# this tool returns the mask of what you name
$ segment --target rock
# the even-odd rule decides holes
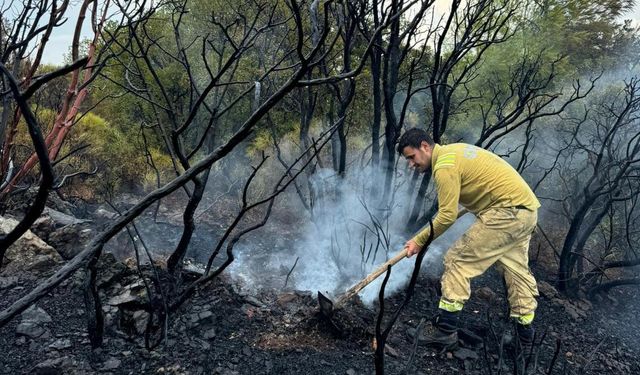
[[[245,346],[242,350],[242,354],[248,357],[249,357],[253,354],[252,353],[250,348]]]
[[[55,210],[49,207],[46,207],[43,212],[43,217],[47,217],[54,223],[55,227],[61,227],[71,225],[75,225],[89,223],[91,222],[91,220],[79,219],[74,216]]]
[[[351,368],[346,371],[346,375],[355,375],[357,374],[355,370]]]
[[[577,307],[567,300],[558,298],[553,298],[552,301],[555,304],[560,306],[564,308],[564,309],[573,319],[578,320],[582,319],[587,318],[587,314],[582,310]]]
[[[73,365],[71,359],[68,357],[60,357],[46,360],[43,362],[39,363],[33,368],[32,373],[37,374],[55,375],[62,374],[74,373]]]
[[[198,276],[204,275],[205,271],[205,267],[202,263],[197,262],[191,258],[185,258],[183,261],[182,268],[182,272],[186,275],[191,274],[197,277]]]
[[[541,296],[545,297],[549,299],[556,298],[560,296],[558,291],[552,285],[547,282],[543,281],[538,281],[537,286]]]
[[[478,354],[474,351],[469,349],[463,348],[459,348],[454,351],[453,354],[455,357],[461,360],[475,360],[479,358]]]
[[[30,229],[33,233],[42,239],[46,242],[48,242],[48,237],[50,233],[54,232],[56,228],[54,222],[49,215],[44,214],[38,218],[32,225]]]
[[[133,283],[128,285],[123,288],[124,289],[121,293],[111,297],[107,302],[108,305],[116,306],[132,302],[137,302],[141,304],[146,303],[146,290],[142,281],[137,281]]]
[[[29,351],[35,353],[40,351],[41,347],[40,343],[36,342],[36,340],[31,340],[29,343]],[[45,334],[41,335],[44,336],[44,335]]]
[[[69,339],[59,339],[54,342],[48,346],[49,348],[54,349],[59,351],[65,349],[72,347],[71,340]]]
[[[110,357],[107,361],[105,361],[101,370],[104,371],[109,371],[118,369],[121,365],[121,360],[118,359],[114,357]]]
[[[44,325],[44,323],[52,322],[52,318],[42,309],[34,305],[21,314],[21,322],[17,327],[15,332],[19,335],[23,335],[32,338],[46,338],[50,336]]]
[[[63,260],[55,249],[50,246],[28,229],[12,246],[7,249],[4,260],[6,265],[4,268],[4,274],[19,273],[26,271],[34,273],[41,273],[50,270]],[[7,234],[17,226],[18,221],[10,218],[0,217],[0,234]]]
[[[149,315],[146,311],[142,310],[138,310],[133,313],[133,317],[135,329],[138,334],[142,334],[146,331],[147,323],[149,316]]]
[[[294,293],[284,293],[278,296],[276,301],[280,307],[284,308],[284,307],[298,298],[298,296]]]
[[[0,290],[3,289],[7,289],[11,288],[17,284],[19,280],[20,279],[16,276],[13,276],[9,277],[0,277]]]
[[[125,266],[129,269],[136,269],[137,265],[137,262],[135,258],[133,257],[127,257],[122,261]]]
[[[400,354],[398,351],[388,344],[386,344],[384,350],[385,348],[385,353],[392,357],[397,358],[401,357],[400,356]]]
[[[84,228],[82,224],[70,224],[56,230],[49,234],[48,241],[51,245],[55,247],[59,254],[65,259],[71,259],[83,250],[86,244],[90,239],[93,233],[92,229]]]
[[[490,302],[494,301],[498,298],[497,297],[496,293],[488,287],[481,287],[474,293],[481,299]]]
[[[192,313],[187,316],[188,322],[188,323],[195,324],[199,321],[199,314],[197,313]]]
[[[210,340],[216,337],[216,332],[215,328],[211,328],[205,332],[203,336],[204,339]]]
[[[201,321],[211,317],[214,314],[210,311],[203,311],[198,314],[198,320]]]
[[[254,296],[246,296],[245,299],[245,301],[252,305],[256,307],[263,307],[265,306],[263,302],[259,300]]]
[[[593,307],[592,303],[589,301],[585,299],[581,299],[576,301],[576,306],[582,310],[586,312],[591,310]]]
[[[111,220],[117,217],[119,215],[118,214],[103,207],[99,207],[93,214],[96,218],[107,220]]]
[[[51,316],[44,310],[34,305],[21,313],[22,322],[24,323],[28,322],[38,324],[53,322]]]
[[[35,256],[31,262],[29,268],[39,273],[45,272],[53,269],[57,265],[58,261],[47,255],[43,254],[40,254]]]
[[[104,316],[104,322],[105,326],[110,327],[112,326],[116,323],[116,319],[115,315],[110,313],[106,313]]]
[[[36,323],[27,322],[25,323],[21,323],[17,325],[16,332],[19,335],[23,335],[32,338],[37,338],[41,336],[45,333],[45,329]]]
[[[123,263],[117,260],[112,253],[104,253],[100,258],[97,266],[100,271],[98,276],[97,285],[102,288],[121,281],[129,272],[129,268]]]
[[[202,349],[206,351],[208,351],[211,347],[211,346],[208,342],[200,340],[198,340]]]
[[[211,317],[213,317],[214,314],[210,311],[203,311],[201,312],[195,312],[188,315],[187,318],[188,319],[187,324],[188,328],[192,328],[198,326],[203,323],[209,321]]]

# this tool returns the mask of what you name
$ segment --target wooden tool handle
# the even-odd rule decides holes
[[[342,305],[346,301],[356,294],[383,273],[387,271],[388,266],[394,265],[406,257],[407,253],[407,249],[405,248],[400,252],[379,267],[371,273],[365,278],[345,292],[341,297],[340,296],[334,305],[337,307]]]

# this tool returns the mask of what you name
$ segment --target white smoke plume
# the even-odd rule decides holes
[[[332,170],[318,170],[314,176],[312,184],[316,198],[313,219],[301,219],[300,237],[283,244],[267,255],[256,256],[252,243],[236,249],[237,258],[230,268],[231,275],[243,283],[245,289],[281,288],[294,260],[298,261],[289,278],[287,288],[327,293],[334,297],[344,292],[402,249],[404,244],[411,236],[406,234],[406,224],[413,200],[402,185],[396,190],[390,206],[381,207],[375,202],[381,200],[376,190],[383,185],[383,173],[372,174],[368,168],[341,178]],[[422,272],[435,277],[441,275],[443,253],[473,223],[474,215],[466,215],[430,246],[423,262]],[[401,289],[407,284],[414,266],[416,257],[402,260],[393,267],[386,291],[387,297]],[[370,304],[377,299],[383,276],[381,276],[359,294],[364,303]],[[409,182],[407,177],[398,177],[399,181]]]

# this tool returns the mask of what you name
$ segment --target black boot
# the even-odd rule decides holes
[[[528,351],[533,346],[535,335],[535,330],[531,324],[525,325],[515,322],[516,330],[516,335],[518,339],[518,343],[521,348]]]
[[[436,316],[431,324],[426,327],[419,337],[419,342],[429,345],[440,347],[446,350],[454,349],[458,343],[458,336],[457,332],[459,316],[460,312],[450,312],[443,310],[441,310],[439,315]]]

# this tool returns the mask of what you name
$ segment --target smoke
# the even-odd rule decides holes
[[[413,200],[407,189],[408,178],[400,175],[396,178],[397,184],[389,204],[380,205],[384,175],[380,172],[373,173],[371,169],[351,168],[352,172],[344,177],[337,176],[333,170],[324,169],[316,171],[311,181],[313,193],[316,198],[312,218],[299,218],[300,225],[293,238],[282,238],[268,253],[262,254],[255,249],[261,245],[253,239],[246,244],[236,248],[236,260],[230,268],[231,276],[239,281],[245,290],[254,291],[262,289],[281,289],[287,279],[287,289],[318,291],[334,296],[339,295],[373,271],[403,248],[404,244],[412,235],[406,233],[406,224]],[[474,215],[466,215],[430,246],[423,262],[423,273],[437,278],[442,272],[442,258],[445,251],[473,223]],[[413,270],[416,257],[402,260],[393,267],[385,295],[391,295],[404,287],[407,283]],[[383,275],[360,292],[363,303],[370,304],[377,299]]]

